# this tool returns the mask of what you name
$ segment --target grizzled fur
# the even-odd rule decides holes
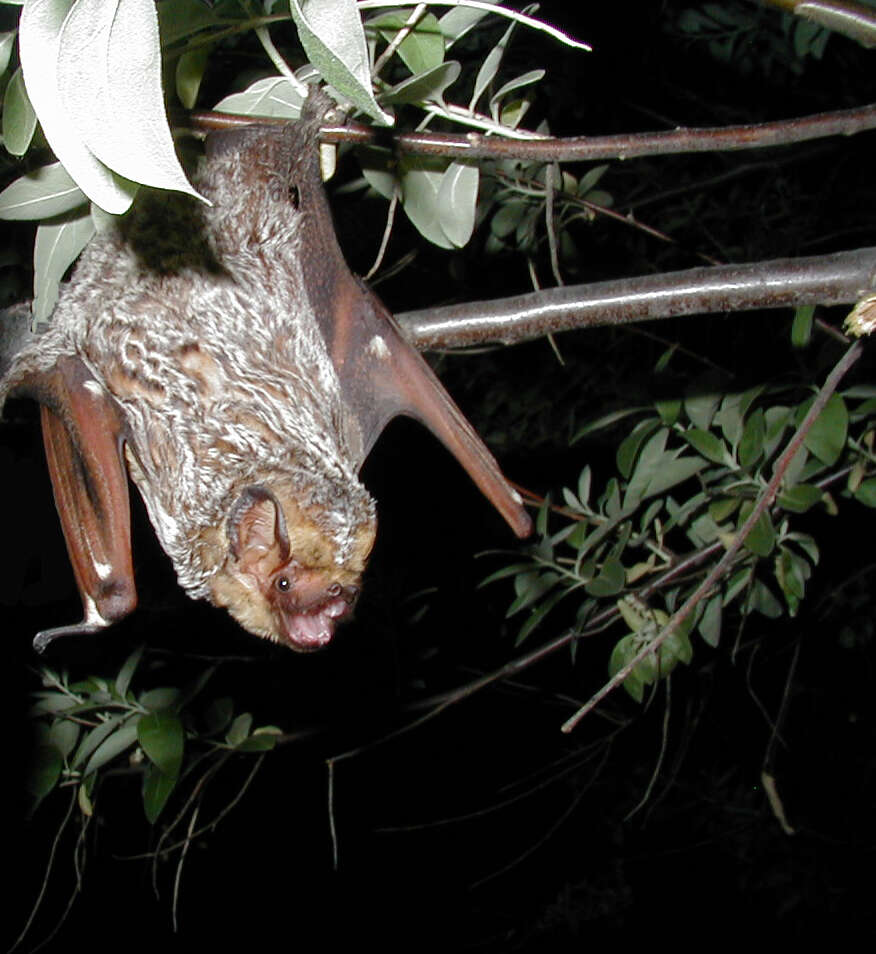
[[[363,442],[354,418],[345,412],[338,377],[315,319],[303,273],[314,251],[301,248],[302,213],[287,175],[292,161],[317,163],[315,144],[323,103],[310,98],[303,121],[288,129],[251,129],[237,134],[239,143],[258,136],[264,149],[209,149],[197,187],[210,206],[183,195],[145,195],[133,211],[90,243],[61,295],[49,329],[22,348],[0,382],[0,402],[31,376],[50,369],[62,356],[77,356],[122,409],[126,459],[163,547],[172,559],[179,581],[192,597],[208,597],[228,551],[226,519],[245,487],[268,486],[289,509],[305,515],[329,546],[339,567],[363,550],[362,536],[373,535],[374,503],[357,479],[357,454]]]

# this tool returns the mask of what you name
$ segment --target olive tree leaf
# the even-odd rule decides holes
[[[837,394],[832,394],[804,439],[805,446],[825,465],[832,465],[837,461],[845,446],[848,427],[849,415],[843,398]],[[797,409],[796,416],[798,425],[802,421],[812,404],[812,399],[808,399]]]
[[[490,97],[490,112],[494,119],[499,120],[500,107],[502,100],[511,92],[515,90],[540,81],[544,76],[546,72],[544,69],[535,69],[507,82]]]
[[[763,410],[758,408],[747,418],[739,444],[739,462],[744,469],[748,469],[756,462],[763,452],[766,433],[766,420]]]
[[[772,551],[775,543],[775,530],[769,513],[765,509],[753,526],[743,542],[744,547],[757,556],[767,557]],[[751,512],[753,505],[747,501],[740,509],[738,527],[740,528]]]
[[[382,95],[382,100],[387,103],[412,103],[432,101],[443,103],[443,93],[460,76],[461,66],[459,62],[451,60],[424,72],[406,79],[391,88]]]
[[[778,495],[777,502],[783,509],[795,513],[804,513],[821,500],[824,494],[823,490],[815,485],[807,484],[798,484]]]
[[[791,336],[792,346],[796,348],[802,348],[810,343],[814,318],[815,306],[811,305],[807,305],[795,308],[794,318],[792,323]]]
[[[107,212],[119,214],[127,210],[137,189],[136,184],[119,176],[101,162],[85,144],[74,117],[62,101],[58,80],[58,62],[60,54],[62,30],[73,0],[29,0],[22,10],[19,27],[19,50],[24,79],[29,97],[46,137],[56,156],[86,195]],[[94,104],[89,99],[88,112],[92,111]]]
[[[414,75],[433,69],[442,63],[444,54],[444,38],[438,21],[434,14],[426,13],[417,22],[396,50],[397,54]],[[408,17],[399,12],[390,12],[373,18],[368,21],[368,26],[377,29],[386,41],[391,42],[399,31],[405,27]]]
[[[448,45],[458,40],[472,29],[480,20],[489,15],[490,11],[484,8],[488,4],[495,4],[500,0],[485,0],[481,8],[462,6],[455,7],[441,17],[439,21],[439,25]]]
[[[68,268],[80,253],[94,233],[94,223],[87,209],[84,213],[64,217],[40,225],[37,230],[34,252],[34,294],[33,309],[34,319],[38,324],[48,321],[57,300],[61,279]]]
[[[83,775],[88,775],[96,771],[136,743],[138,736],[138,724],[141,720],[139,716],[134,716],[121,724],[110,733],[93,752],[83,771]]]
[[[127,658],[120,669],[115,681],[115,689],[120,698],[124,698],[127,693],[131,681],[145,649],[145,644],[140,644]]]
[[[0,32],[0,75],[4,74],[8,67],[18,31],[9,31],[7,32]]]
[[[161,79],[162,66],[157,14],[152,0],[77,0],[64,21],[60,31],[57,61],[57,85],[62,105],[86,148],[107,167],[134,182],[198,196],[179,164],[165,113]]]
[[[62,754],[52,745],[37,745],[33,751],[29,768],[26,778],[26,787],[37,803],[50,793],[59,780],[63,766]]]
[[[386,125],[392,125],[394,121],[392,116],[381,109],[373,95],[367,45],[360,13],[354,0],[290,0],[290,11],[297,27],[300,40],[309,60],[320,72],[323,78],[339,93],[377,122]]]
[[[12,155],[19,156],[23,155],[30,145],[37,123],[37,119],[26,90],[21,69],[19,67],[12,76],[6,88],[3,101],[2,134],[5,147]]]
[[[300,118],[303,97],[297,88],[288,78],[280,76],[272,76],[256,81],[244,91],[227,96],[213,107],[218,111],[246,115],[253,115],[294,119]]]
[[[178,775],[171,775],[161,771],[156,764],[148,764],[144,773],[142,795],[145,815],[150,824],[154,824],[177,783]]]
[[[479,180],[479,166],[452,162],[443,174],[437,195],[437,203],[439,223],[443,232],[454,246],[461,247],[467,243],[472,234],[475,222]]]
[[[705,642],[712,647],[717,647],[720,640],[723,610],[722,601],[722,595],[718,593],[706,601],[704,610],[698,624],[698,629]]]
[[[15,180],[0,193],[0,219],[16,220],[49,218],[63,214],[83,205],[88,199],[61,164],[57,162],[39,168]]]
[[[233,747],[239,746],[249,735],[252,727],[253,717],[251,713],[246,712],[241,714],[234,719],[226,735],[226,741]]]
[[[710,432],[696,427],[690,427],[683,435],[690,445],[703,456],[714,463],[727,465],[731,460],[727,449],[722,440]]]
[[[190,109],[194,107],[206,67],[210,50],[205,45],[185,52],[178,59],[175,71],[175,83],[177,95],[181,103],[185,108]]]
[[[870,478],[861,482],[854,494],[856,500],[868,507],[876,508],[876,478]]]
[[[184,732],[181,720],[176,714],[167,710],[158,710],[141,717],[137,725],[137,737],[140,745],[149,759],[163,774],[175,778],[178,774],[182,762],[184,747]]]

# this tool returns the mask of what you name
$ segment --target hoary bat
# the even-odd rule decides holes
[[[0,400],[20,394],[40,401],[44,442],[55,499],[84,609],[82,622],[38,633],[34,644],[39,650],[62,634],[99,631],[135,608],[127,474],[139,489],[161,544],[188,594],[226,608],[246,630],[304,652],[322,647],[353,606],[375,534],[375,504],[357,477],[362,462],[388,421],[401,413],[420,419],[443,441],[518,535],[527,535],[531,522],[485,446],[377,297],[349,271],[337,243],[319,170],[318,132],[328,99],[311,93],[299,122],[280,127],[253,126],[210,134],[197,187],[211,205],[177,194],[153,194],[88,245],[60,297],[49,329],[36,336],[24,331],[25,309],[3,331],[6,352],[0,357]]]

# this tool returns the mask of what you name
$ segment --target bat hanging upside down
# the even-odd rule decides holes
[[[0,358],[0,408],[7,395],[28,396],[40,401],[44,440],[54,495],[85,613],[81,623],[39,632],[33,644],[40,650],[60,634],[96,632],[129,614],[135,606],[127,474],[141,492],[156,533],[188,595],[224,606],[247,631],[302,651],[323,647],[353,606],[376,530],[374,502],[357,478],[359,467],[388,421],[401,413],[418,418],[442,440],[518,535],[528,534],[531,522],[488,451],[419,354],[403,338],[386,308],[347,268],[336,240],[318,166],[318,130],[329,101],[311,93],[299,122],[283,127],[254,126],[210,135],[198,188],[212,206],[179,194],[154,194],[89,244],[59,300],[49,329],[38,335],[28,333],[29,309],[20,306],[6,314]]]

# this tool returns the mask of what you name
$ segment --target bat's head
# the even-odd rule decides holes
[[[374,541],[376,522],[369,508],[358,525],[352,528],[352,542],[341,560],[335,543],[313,514],[308,514],[291,498],[259,485],[245,488],[233,506],[227,521],[228,554],[224,566],[216,573],[211,584],[211,601],[225,608],[248,631],[302,652],[318,650],[331,642],[336,625],[350,613],[360,590],[362,572]]]

